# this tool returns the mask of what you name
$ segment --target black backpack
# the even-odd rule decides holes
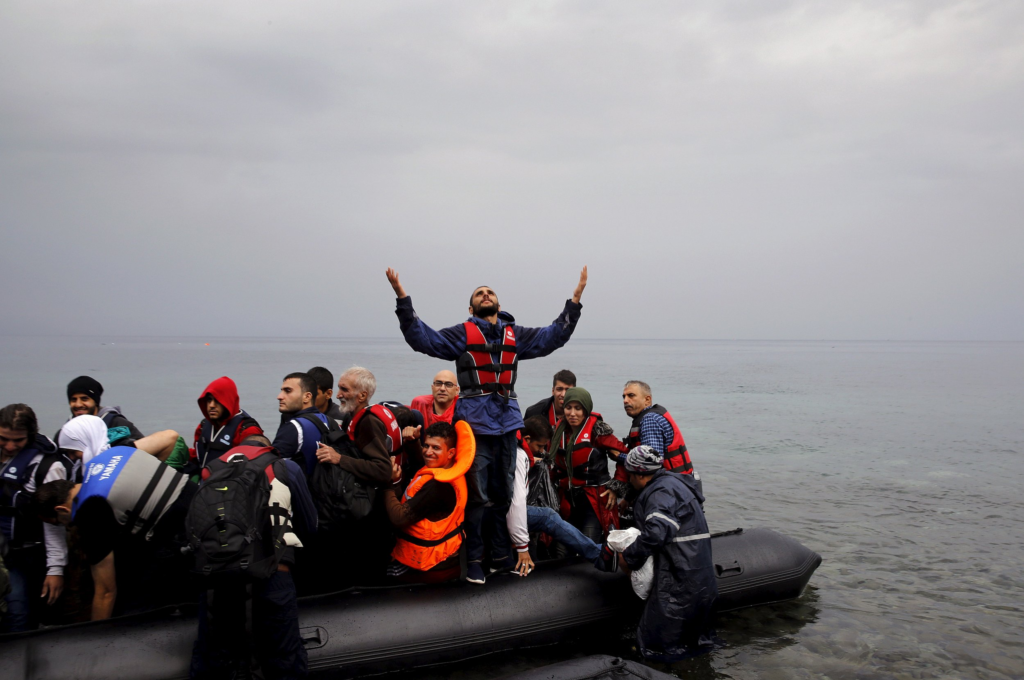
[[[200,486],[190,504],[185,525],[188,541],[196,559],[195,572],[212,579],[242,576],[252,579],[265,579],[273,575],[286,546],[283,535],[289,530],[289,514],[278,505],[270,506],[270,483],[266,470],[279,459],[270,447],[239,447],[227,459],[217,458],[207,464],[209,475]]]
[[[376,488],[340,466],[318,462],[314,468],[310,481],[309,489],[318,513],[318,528],[327,531],[340,528],[354,520],[360,520],[369,515],[373,507],[376,493]],[[328,434],[324,439],[325,444],[332,447],[343,456],[361,458],[359,450],[344,431]]]

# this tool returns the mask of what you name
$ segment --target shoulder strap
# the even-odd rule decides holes
[[[317,428],[322,437],[331,431],[330,424],[325,422],[316,416],[318,414],[306,413],[296,415],[296,419],[300,418],[309,422]]]
[[[125,527],[128,533],[132,533],[132,531],[145,506],[149,501],[156,489],[161,479],[169,468],[166,464],[161,463],[157,471],[152,477],[135,505],[127,515],[127,519]],[[173,488],[173,483],[170,488]]]
[[[64,466],[66,471],[66,478],[70,480],[73,468],[73,464],[65,455],[58,452],[45,454],[36,468],[35,475],[35,488],[38,490],[44,482],[45,478],[54,464],[60,464]]]

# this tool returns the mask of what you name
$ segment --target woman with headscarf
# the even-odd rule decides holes
[[[556,478],[563,493],[561,515],[594,542],[601,543],[610,527],[618,528],[617,504],[620,493],[616,493],[616,485],[622,486],[620,482],[613,481],[609,472],[609,452],[625,452],[626,448],[613,434],[612,428],[594,411],[591,395],[584,388],[574,387],[566,390],[562,417],[557,424],[548,455],[549,460],[554,460]]]
[[[101,418],[91,415],[80,415],[67,422],[60,431],[57,444],[60,449],[64,449],[78,453],[73,458],[81,462],[80,466],[76,461],[76,473],[87,465],[93,458],[109,448],[111,434]],[[168,456],[175,450],[178,437],[177,431],[164,430],[137,440],[131,445],[137,449],[148,453],[167,463]],[[121,438],[119,434],[114,434],[117,439]]]

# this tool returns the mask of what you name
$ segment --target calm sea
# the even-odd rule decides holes
[[[718,633],[726,644],[710,656],[675,666],[679,676],[705,678],[1024,678],[1024,464],[1024,343],[758,342],[702,341],[574,341],[551,357],[522,364],[519,385],[523,406],[549,394],[551,373],[569,367],[594,397],[595,406],[621,435],[628,426],[618,395],[626,378],[644,379],[679,422],[707,493],[706,511],[712,531],[765,525],[790,535],[822,554],[824,561],[801,600],[722,616]],[[275,399],[283,374],[321,364],[335,372],[357,363],[376,372],[379,399],[407,400],[424,392],[443,363],[414,353],[399,339],[353,340],[171,338],[114,338],[0,338],[1,402],[25,401],[35,407],[45,432],[54,432],[66,417],[65,384],[77,374],[91,374],[105,385],[104,403],[118,404],[143,431],[171,428],[190,435],[200,417],[196,399],[207,382],[226,373],[238,383],[243,406],[272,432],[278,420]],[[592,651],[581,644],[578,649],[535,650],[462,664],[456,676],[487,677]]]

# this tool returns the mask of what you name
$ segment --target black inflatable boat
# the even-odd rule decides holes
[[[499,680],[675,680],[675,676],[658,671],[636,662],[605,655],[594,655],[541,667],[513,675],[503,677]]]
[[[489,578],[485,586],[464,583],[358,590],[300,600],[300,626],[308,650],[310,673],[339,678],[409,669],[525,647],[558,643],[588,632],[607,635],[607,622],[636,615],[642,605],[624,575],[600,573],[587,563],[576,562],[564,564],[546,563],[526,579],[509,574]],[[194,618],[157,613],[61,627],[8,636],[0,640],[0,678],[7,680],[116,680],[166,680],[186,677],[196,626]],[[718,608],[722,611],[798,597],[822,558],[797,541],[767,529],[731,531],[711,537],[720,593]]]

